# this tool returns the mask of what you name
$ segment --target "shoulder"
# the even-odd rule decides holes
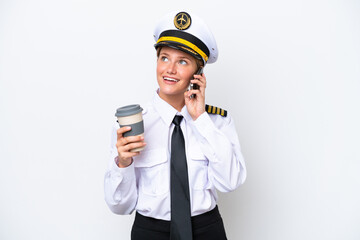
[[[150,103],[145,104],[142,106],[143,110],[142,112],[144,123],[145,124],[147,125],[157,121],[159,120],[160,116],[156,110],[154,105],[150,102]]]
[[[145,105],[144,103],[142,107],[143,109],[142,113],[144,117],[147,117],[152,115],[156,112],[153,104],[151,103],[153,102],[147,102]]]
[[[230,124],[232,120],[232,118],[228,112],[228,111],[222,108],[215,106],[206,104],[205,106],[205,110],[208,115],[215,125],[216,126],[219,128],[221,128]]]

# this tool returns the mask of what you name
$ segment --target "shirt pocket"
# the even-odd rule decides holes
[[[152,150],[142,151],[139,157],[134,158],[134,164],[136,171],[138,174],[138,186],[140,191],[145,194],[152,196],[158,196],[169,192],[169,168],[168,164],[167,153],[165,149],[150,149]]]
[[[189,151],[190,161],[188,161],[189,165],[189,176],[192,188],[195,190],[200,190],[209,189],[210,186],[208,178],[208,167],[209,161],[199,148],[190,148]]]

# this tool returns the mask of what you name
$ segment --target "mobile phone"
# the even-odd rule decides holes
[[[199,89],[199,86],[197,84],[191,83],[190,84],[188,89],[190,90],[195,89]],[[203,67],[200,67],[194,75],[201,75],[203,72]],[[197,95],[193,94],[189,97],[191,98],[195,98],[196,96]]]

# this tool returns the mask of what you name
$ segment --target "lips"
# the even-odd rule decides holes
[[[163,77],[163,78],[166,82],[170,82],[175,83],[180,81],[178,80],[173,78],[167,77]]]

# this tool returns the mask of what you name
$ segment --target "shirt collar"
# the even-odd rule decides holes
[[[184,117],[185,121],[188,122],[192,121],[192,117],[191,116],[187,110],[186,104],[182,109],[180,114]]]
[[[157,91],[154,96],[153,101],[154,107],[159,114],[160,116],[167,126],[170,126],[173,120],[173,119],[177,112],[178,111],[174,108],[172,106],[162,99],[160,97],[158,94],[158,91]]]
[[[154,107],[159,114],[160,116],[167,126],[170,126],[174,118],[174,117],[178,112],[178,111],[165,101],[159,97],[158,92],[157,90],[156,93],[154,95],[153,101]],[[179,114],[182,115],[187,122],[192,120],[191,116],[190,115],[187,110],[186,105],[185,105]]]

